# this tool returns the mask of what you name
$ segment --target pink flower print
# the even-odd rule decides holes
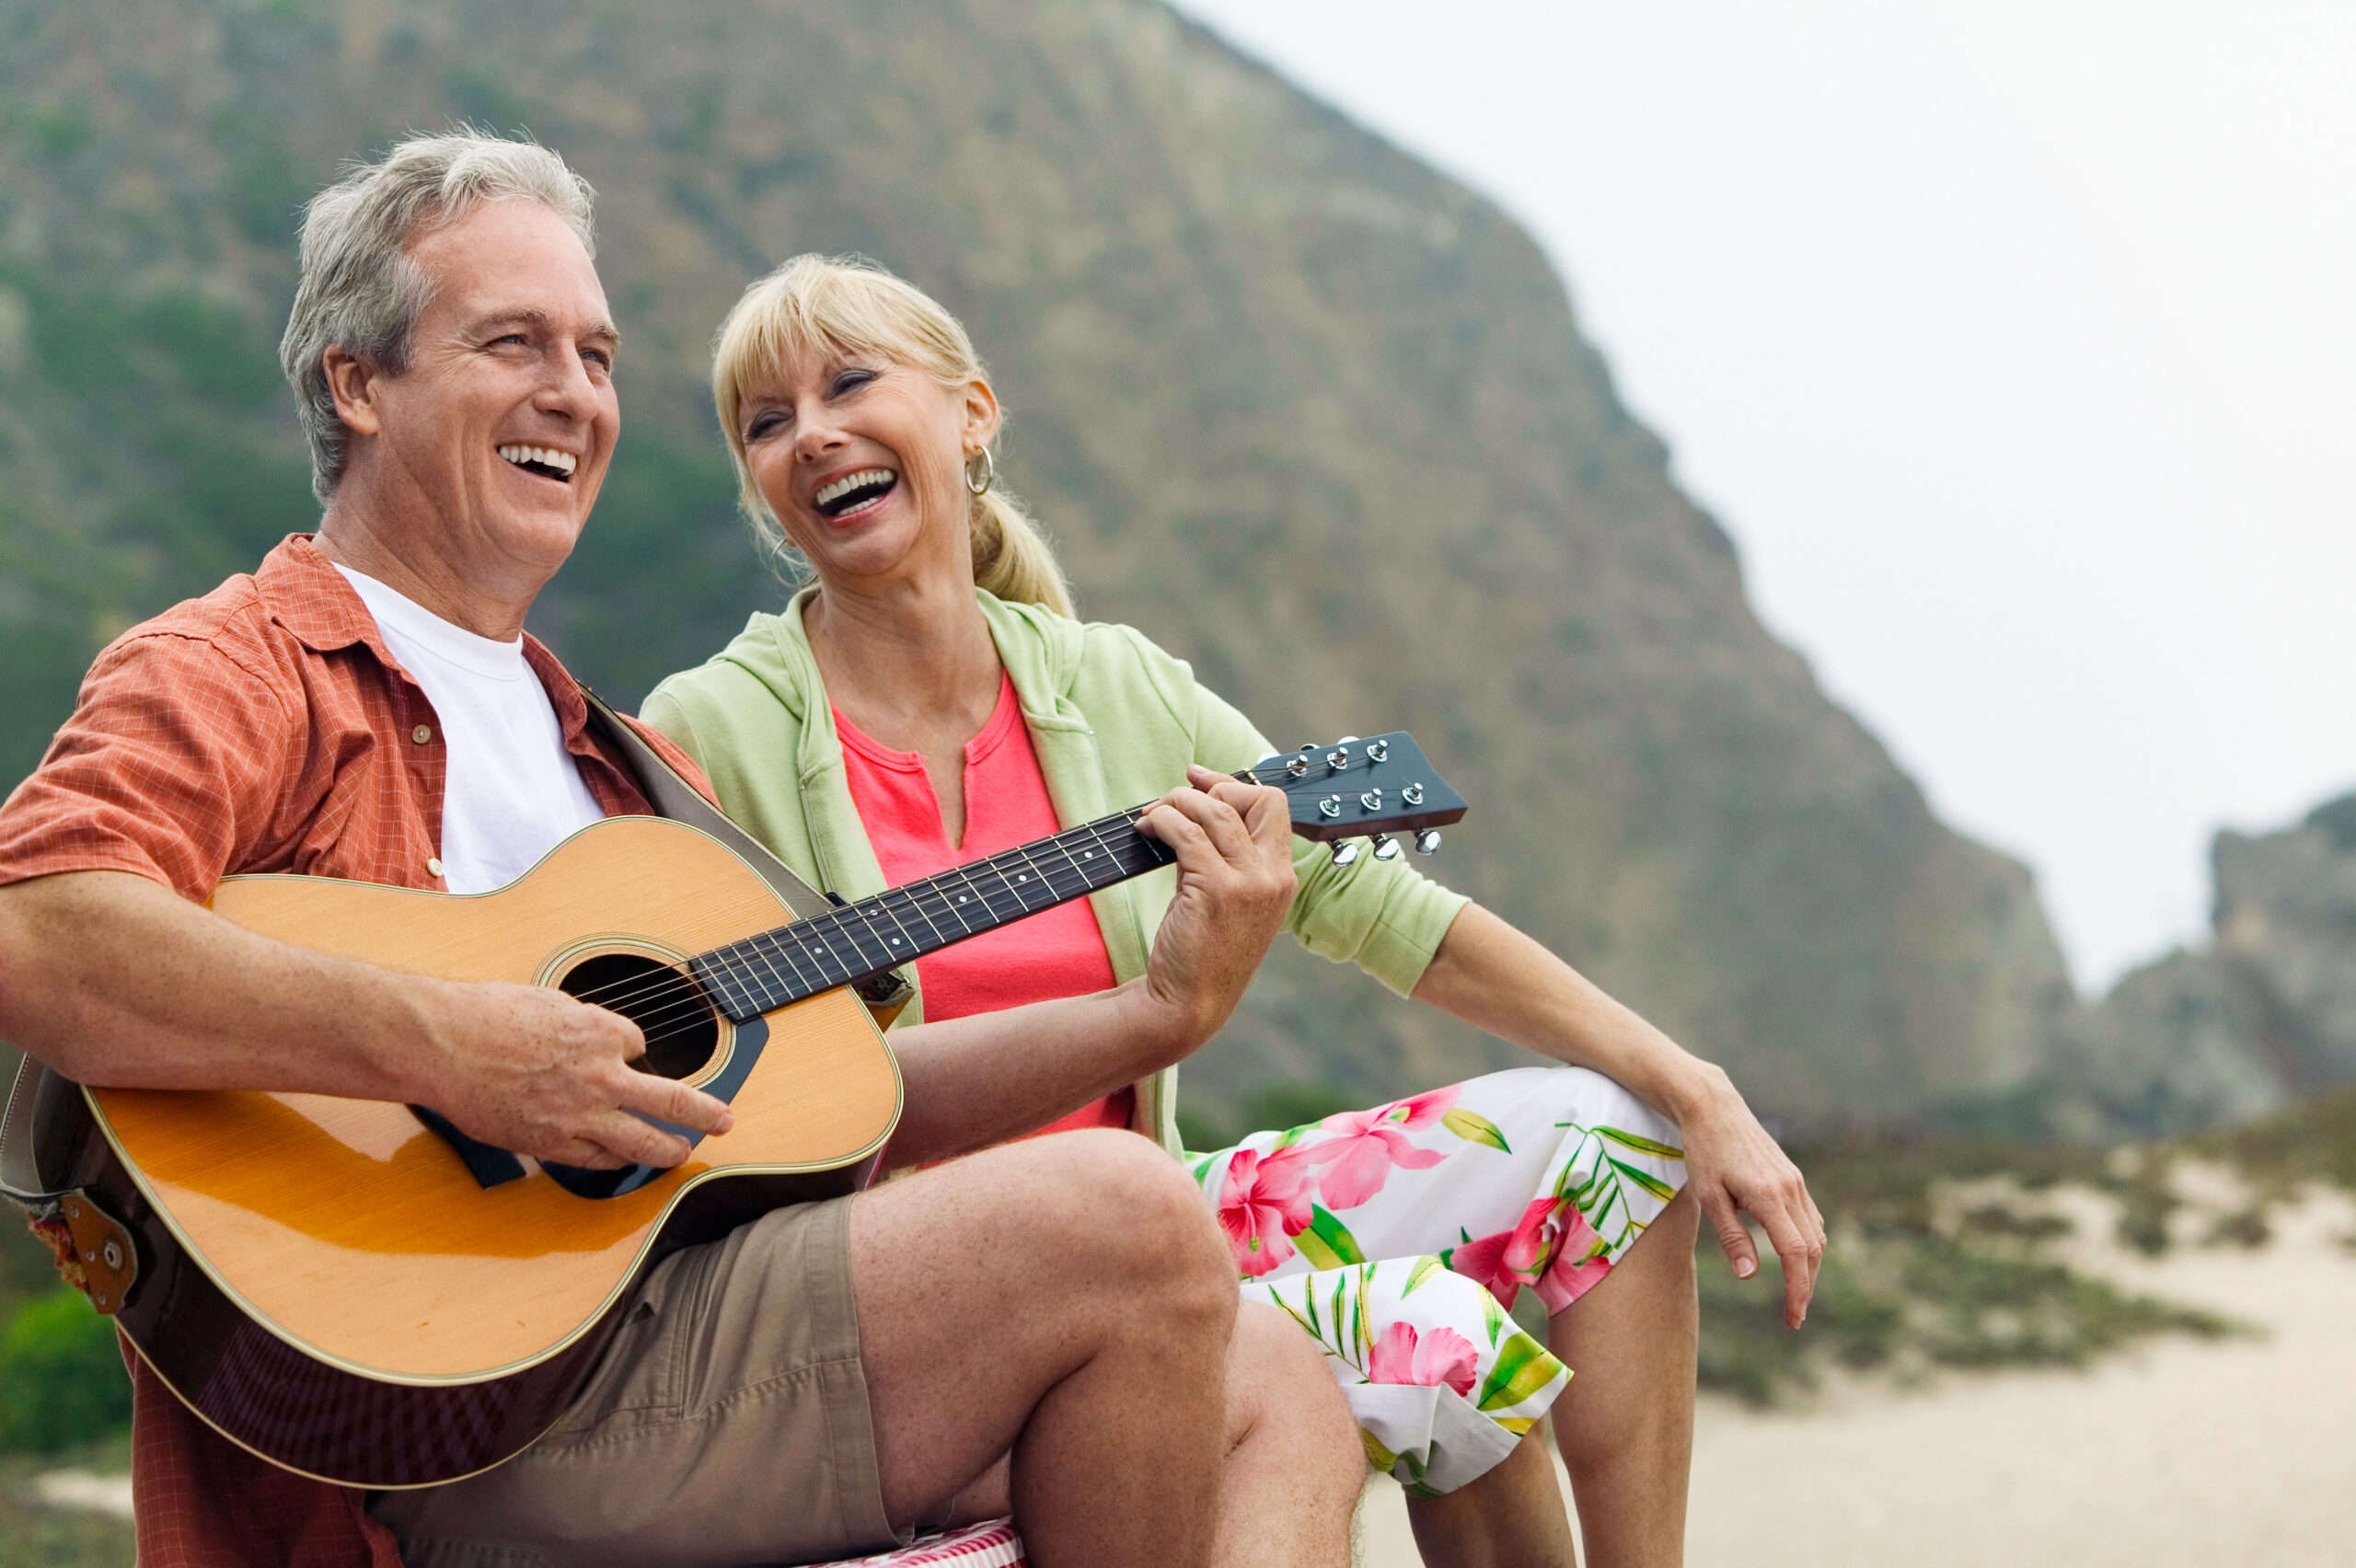
[[[1296,1251],[1286,1238],[1306,1228],[1311,1220],[1311,1204],[1306,1188],[1310,1172],[1307,1151],[1297,1146],[1262,1156],[1249,1147],[1239,1150],[1230,1159],[1217,1214],[1228,1235],[1239,1272],[1245,1277],[1256,1277],[1281,1266]]]
[[[1542,1262],[1548,1255],[1557,1208],[1577,1215],[1576,1208],[1560,1199],[1542,1198],[1531,1201],[1515,1228],[1469,1241],[1451,1250],[1449,1268],[1487,1286],[1501,1305],[1510,1308],[1521,1286],[1539,1285]]]
[[[1550,1267],[1534,1286],[1550,1312],[1560,1312],[1608,1275],[1612,1266],[1603,1239],[1576,1205],[1566,1205],[1562,1236]]]
[[[1444,1153],[1418,1149],[1405,1135],[1436,1124],[1455,1104],[1460,1086],[1452,1086],[1364,1112],[1337,1113],[1325,1119],[1321,1127],[1334,1136],[1314,1146],[1310,1157],[1314,1164],[1329,1168],[1321,1179],[1320,1193],[1329,1208],[1336,1212],[1358,1206],[1375,1196],[1384,1185],[1392,1167],[1416,1170],[1441,1164],[1447,1157]]]
[[[1368,1364],[1370,1383],[1448,1387],[1460,1395],[1468,1395],[1476,1381],[1479,1359],[1473,1343],[1447,1327],[1433,1327],[1419,1336],[1413,1325],[1393,1321],[1373,1343]]]

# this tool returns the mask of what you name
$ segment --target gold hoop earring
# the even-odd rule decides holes
[[[995,468],[993,455],[986,445],[966,461],[964,479],[968,492],[976,497],[982,496],[990,490],[995,481]],[[980,462],[980,477],[976,479],[976,458]]]

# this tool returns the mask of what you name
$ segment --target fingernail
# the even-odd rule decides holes
[[[1757,1262],[1748,1259],[1737,1261],[1734,1269],[1738,1279],[1747,1279],[1753,1276],[1757,1271]]]

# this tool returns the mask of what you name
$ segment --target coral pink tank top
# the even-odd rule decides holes
[[[920,754],[884,748],[835,711],[850,795],[889,886],[913,882],[1061,831],[1011,678],[1004,674],[991,718],[964,748],[965,832],[963,845],[951,846]],[[936,1021],[1112,988],[1117,983],[1091,905],[1080,898],[917,960],[927,1020]],[[1128,1125],[1134,1107],[1134,1089],[1125,1088],[1039,1130]]]

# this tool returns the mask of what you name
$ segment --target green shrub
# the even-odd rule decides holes
[[[131,1392],[111,1320],[96,1313],[82,1294],[62,1286],[20,1306],[0,1333],[0,1448],[47,1453],[107,1436],[128,1425]]]

